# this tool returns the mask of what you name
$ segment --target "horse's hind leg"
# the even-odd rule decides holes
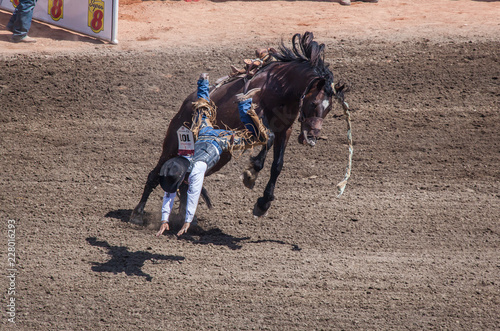
[[[163,164],[162,160],[160,160],[156,167],[149,173],[143,192],[141,199],[138,205],[134,209],[131,214],[129,221],[132,223],[142,225],[143,223],[143,218],[144,208],[149,197],[152,192],[159,184],[159,174],[161,167]]]
[[[266,145],[261,150],[258,155],[254,157],[250,157],[250,165],[248,169],[243,172],[243,182],[245,186],[250,189],[253,189],[259,172],[263,169],[267,154],[267,153],[272,146],[274,142],[274,133],[270,132],[268,141]]]

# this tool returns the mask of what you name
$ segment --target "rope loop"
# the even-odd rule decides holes
[[[343,97],[343,93],[337,93],[334,85],[332,82],[332,87],[336,98],[343,108],[346,120],[347,126],[347,136],[349,149],[348,162],[344,178],[341,182],[337,184],[337,188],[339,193],[336,197],[340,197],[343,193],[345,189],[348,179],[350,178],[352,166],[353,146],[352,134],[351,127],[351,118],[350,114],[349,105],[345,101]]]

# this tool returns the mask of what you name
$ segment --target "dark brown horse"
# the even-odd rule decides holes
[[[242,128],[234,95],[253,88],[261,87],[261,93],[253,100],[258,106],[257,110],[274,134],[274,136],[256,157],[251,158],[252,166],[249,172],[254,178],[246,178],[245,185],[252,188],[257,174],[263,168],[268,149],[274,144],[274,158],[271,170],[271,176],[262,196],[258,200],[254,209],[254,214],[259,217],[266,213],[274,199],[274,190],[277,179],[282,169],[284,153],[292,130],[292,126],[297,117],[301,124],[301,131],[298,142],[314,146],[320,134],[323,120],[332,108],[332,100],[334,96],[343,103],[343,85],[334,86],[332,73],[324,61],[324,45],[313,40],[313,34],[307,31],[303,36],[299,34],[293,36],[291,49],[282,44],[278,51],[272,54],[276,60],[264,66],[250,79],[238,78],[212,89],[210,96],[217,106],[217,123],[218,127]],[[176,131],[185,124],[191,125],[192,109],[192,102],[196,101],[196,92],[186,98],[177,114],[171,121],[164,140],[162,154],[156,166],[149,174],[141,200],[132,213],[131,222],[142,223],[142,214],[149,195],[159,183],[159,170],[167,160],[177,155],[178,145]],[[230,153],[224,153],[217,165],[207,175],[216,172],[231,159]]]

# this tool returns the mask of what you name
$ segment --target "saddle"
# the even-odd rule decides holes
[[[272,57],[271,53],[277,52],[274,48],[269,48],[267,49],[258,49],[255,51],[256,57],[255,59],[244,59],[245,67],[240,69],[236,68],[235,66],[231,65],[231,69],[232,71],[229,76],[233,77],[242,75],[249,78],[253,77],[258,70],[264,65],[272,61]]]
[[[244,59],[245,67],[240,69],[232,65],[230,66],[231,70],[231,73],[216,80],[214,88],[211,93],[218,88],[224,84],[228,82],[238,78],[242,78],[246,79],[247,83],[257,72],[261,67],[273,61],[272,53],[276,53],[276,49],[272,48],[268,48],[266,49],[258,49],[255,51],[256,57],[255,59]]]

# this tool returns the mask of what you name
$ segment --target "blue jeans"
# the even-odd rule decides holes
[[[13,32],[12,38],[15,40],[19,40],[27,36],[29,30],[30,30],[33,13],[37,0],[20,0],[18,5],[15,10],[10,20],[7,25],[8,29]]]
[[[195,116],[196,120],[202,115],[197,139],[194,148],[194,154],[191,165],[188,171],[189,173],[196,162],[203,162],[207,164],[207,171],[209,171],[219,160],[222,153],[230,150],[231,147],[238,146],[244,146],[249,143],[248,139],[243,138],[235,135],[236,131],[217,129],[207,123],[205,114],[196,111]],[[250,132],[255,136],[255,129],[252,120],[248,114],[252,104],[252,98],[238,103],[238,107],[240,118]],[[210,100],[209,93],[209,84],[208,80],[199,79],[197,83],[198,87],[197,92],[198,99],[203,98],[208,101]]]
[[[256,133],[253,121],[247,113],[250,109],[252,104],[252,98],[250,98],[245,100],[238,103],[238,107],[240,119],[244,124],[247,129],[254,135],[256,135]],[[209,92],[209,84],[208,80],[201,79],[197,81],[197,99],[203,98],[208,101],[210,101]]]
[[[242,101],[238,103],[238,108],[241,121],[245,124],[245,128],[251,132],[255,137],[256,134],[254,124],[252,120],[248,114],[247,114],[251,107],[252,103],[252,98],[249,98],[249,99]]]
[[[195,152],[193,157],[191,161],[191,164],[187,172],[191,172],[196,162],[203,162],[207,164],[207,172],[220,160],[220,156],[219,151],[215,144],[211,141],[202,140],[198,140],[195,144]]]
[[[199,79],[197,82],[197,87],[198,85],[197,92],[197,97],[198,99],[203,98],[208,101],[210,101],[209,92],[209,84],[208,80]]]

